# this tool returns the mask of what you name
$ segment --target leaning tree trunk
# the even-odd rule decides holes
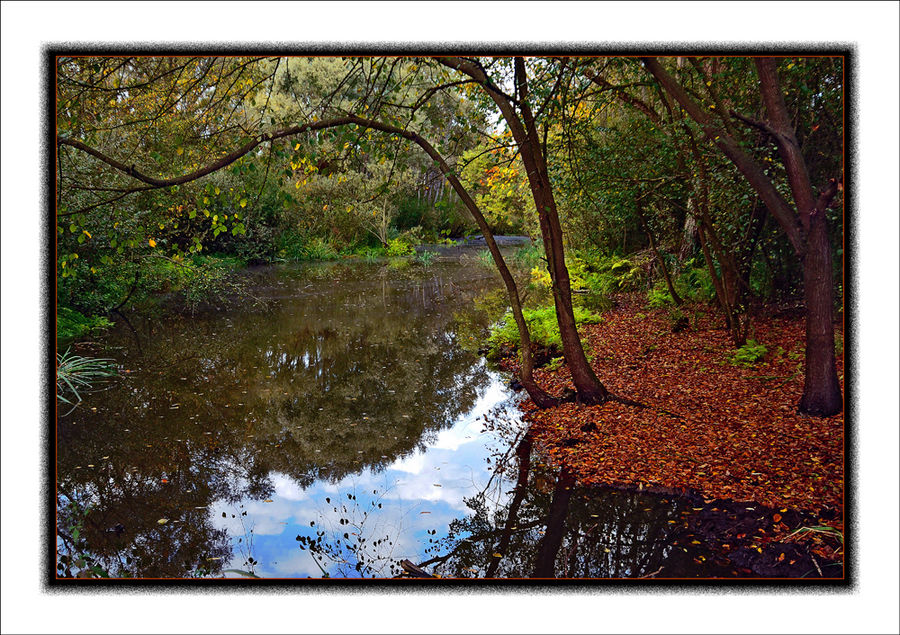
[[[519,91],[522,122],[515,118],[516,125],[509,125],[523,159],[538,214],[550,272],[557,319],[565,358],[576,389],[578,402],[589,404],[601,404],[609,399],[609,393],[597,377],[587,360],[577,328],[572,301],[570,277],[565,262],[562,231],[544,154],[541,148],[535,120],[526,100],[528,92],[523,58],[515,58],[516,79]]]
[[[515,79],[520,117],[509,97],[497,88],[480,67],[463,58],[436,58],[440,63],[466,74],[481,85],[497,106],[509,127],[522,158],[537,211],[550,273],[556,313],[565,359],[575,385],[578,401],[588,404],[600,404],[608,400],[609,394],[588,363],[575,322],[568,271],[565,265],[562,231],[547,169],[533,115],[527,102],[528,90],[524,59],[520,57],[515,58]]]

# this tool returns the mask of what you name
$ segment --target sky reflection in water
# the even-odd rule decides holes
[[[298,549],[297,535],[314,536],[323,529],[330,539],[340,539],[346,532],[354,545],[363,537],[366,544],[387,537],[379,546],[365,548],[366,562],[383,564],[384,568],[372,573],[388,574],[387,562],[407,558],[415,562],[426,560],[429,542],[444,537],[449,522],[470,512],[463,500],[486,487],[492,473],[487,458],[505,441],[484,428],[482,414],[500,407],[512,423],[519,420],[510,392],[496,373],[490,373],[491,381],[478,397],[475,406],[457,418],[451,427],[439,431],[432,442],[382,469],[369,468],[333,483],[319,481],[304,490],[288,475],[271,473],[274,490],[270,503],[247,498],[233,504],[219,501],[212,507],[213,526],[226,530],[236,548],[228,568],[247,570],[247,555],[259,562],[253,569],[260,577],[322,577],[322,571],[316,564],[310,551]],[[348,554],[348,564],[323,561],[326,571],[334,577],[359,576],[353,566],[358,560]],[[348,519],[350,524],[340,524],[342,518]],[[247,549],[248,540],[252,540],[252,549]]]

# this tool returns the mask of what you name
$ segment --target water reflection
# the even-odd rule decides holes
[[[429,268],[396,269],[377,264],[315,266],[259,270],[251,286],[258,304],[186,317],[136,318],[107,337],[103,353],[120,361],[124,378],[108,390],[90,396],[73,414],[59,419],[57,429],[59,573],[74,575],[92,563],[114,576],[175,577],[218,574],[248,561],[241,554],[255,536],[250,562],[265,564],[270,574],[301,575],[307,571],[284,568],[284,555],[261,559],[261,537],[278,529],[256,514],[258,505],[309,526],[309,511],[290,504],[310,497],[310,489],[343,491],[354,477],[415,469],[424,448],[460,442],[441,433],[478,415],[478,409],[507,398],[500,381],[476,356],[457,345],[453,315],[479,292],[497,285],[489,270],[441,262]],[[399,497],[408,483],[384,482],[383,497]],[[416,503],[431,499],[418,491]]]
[[[597,492],[578,488],[569,472],[549,470],[523,431],[514,396],[474,351],[492,308],[503,310],[490,269],[444,261],[429,268],[360,263],[259,269],[248,284],[254,297],[244,305],[187,317],[143,318],[132,316],[91,353],[120,360],[123,378],[103,392],[92,394],[57,426],[58,575],[153,578],[255,576],[267,578],[397,576],[403,559],[448,577],[613,577],[729,575],[710,553],[684,539],[681,522],[686,503],[644,493]]]
[[[443,577],[556,578],[724,577],[736,575],[733,567],[689,536],[683,520],[691,511],[686,500],[645,493],[578,487],[572,473],[564,467],[554,472],[541,462],[527,435],[516,447],[517,458],[506,470],[512,489],[495,491],[493,499],[486,491],[467,500],[469,515],[452,521],[448,537],[441,543],[441,553],[418,564]]]

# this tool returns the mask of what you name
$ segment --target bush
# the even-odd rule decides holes
[[[748,340],[745,345],[735,350],[730,358],[730,362],[735,365],[747,367],[752,365],[761,360],[767,352],[767,348],[763,344],[759,343],[754,340]]]
[[[544,255],[543,247],[539,244],[533,244],[520,247],[513,253],[513,260],[518,266],[529,269],[537,268],[540,264]]]
[[[648,305],[652,308],[660,308],[674,304],[674,300],[668,290],[667,284],[663,281],[658,281],[648,292]]]
[[[425,267],[429,267],[434,259],[438,254],[435,252],[426,250],[417,254],[416,261]]]
[[[709,270],[705,267],[695,267],[693,259],[686,261],[684,269],[675,282],[676,290],[684,299],[690,301],[703,300],[708,301],[715,298],[715,288],[710,275]]]
[[[715,289],[708,270],[703,267],[693,267],[693,259],[685,263],[686,267],[675,279],[673,283],[676,291],[682,299],[688,302],[701,301],[708,301],[715,298]],[[675,304],[664,280],[658,280],[648,292],[648,303],[651,308],[659,308]]]
[[[558,355],[562,352],[562,343],[557,322],[555,309],[553,305],[532,309],[523,309],[523,313],[533,343],[554,352]],[[511,311],[507,311],[503,318],[492,326],[488,339],[489,359],[496,359],[502,356],[501,348],[506,347],[518,348],[519,332]],[[577,325],[586,324],[596,324],[602,321],[601,316],[582,307],[575,307],[574,312]]]
[[[93,331],[110,327],[112,324],[106,317],[100,316],[93,316],[89,317],[76,310],[66,307],[61,306],[57,308],[57,338],[60,340],[70,340],[85,336]]]
[[[387,255],[390,257],[398,257],[411,255],[415,253],[415,251],[411,244],[401,237],[400,237],[389,240],[387,248]]]
[[[594,258],[584,256],[578,259],[584,263],[581,276],[585,287],[594,291],[607,295],[639,289],[645,284],[645,277],[644,270],[640,263],[617,256]]]

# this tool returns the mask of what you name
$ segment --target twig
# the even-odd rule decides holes
[[[664,566],[661,566],[655,571],[651,573],[647,574],[643,576],[640,576],[636,579],[642,579],[653,578],[662,571],[663,567]]]

